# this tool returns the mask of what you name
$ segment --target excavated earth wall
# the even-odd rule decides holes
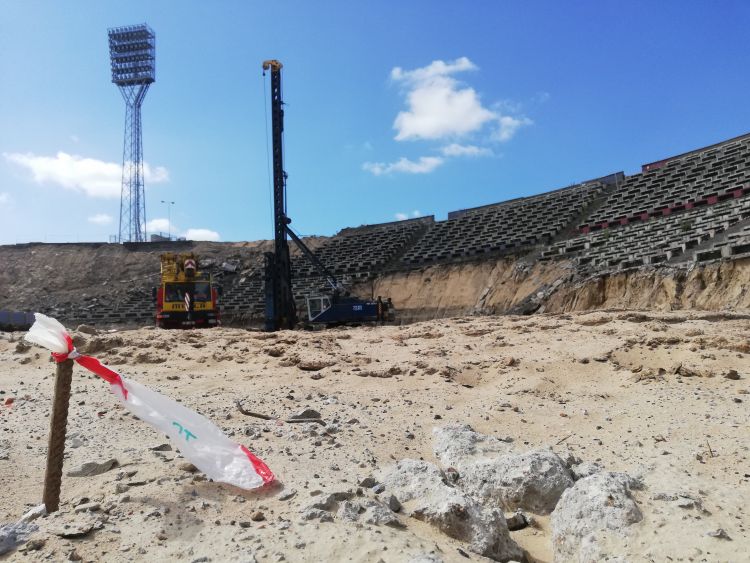
[[[566,263],[540,263],[530,266],[521,261],[501,260],[451,265],[438,265],[408,272],[393,273],[379,278],[371,285],[361,286],[359,293],[364,296],[379,295],[391,297],[398,311],[399,319],[405,322],[470,314],[483,314],[584,311],[598,309],[635,309],[664,311],[682,309],[719,310],[750,308],[750,259],[718,262],[681,269],[672,267],[651,268],[598,275],[583,279],[577,277],[572,266]]]

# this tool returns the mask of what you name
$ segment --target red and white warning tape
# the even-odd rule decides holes
[[[95,358],[78,353],[67,330],[55,319],[36,312],[35,322],[24,339],[50,350],[55,361],[60,362],[70,359],[108,382],[112,391],[126,408],[141,419],[167,435],[176,444],[183,456],[213,480],[230,484],[246,489],[253,489],[273,481],[275,476],[264,462],[243,446],[232,441],[215,425],[205,417],[162,395],[124,376],[104,365]]]

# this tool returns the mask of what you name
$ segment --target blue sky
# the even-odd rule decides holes
[[[289,212],[298,233],[329,235],[342,228],[421,214],[445,218],[448,211],[546,191],[616,171],[637,172],[641,164],[750,131],[746,36],[750,23],[750,3],[744,1],[406,2],[97,1],[0,0],[0,243],[107,240],[117,230],[124,105],[109,75],[107,27],[147,22],[157,34],[157,78],[143,105],[144,156],[151,168],[147,181],[147,217],[154,227],[166,227],[167,208],[160,200],[176,201],[171,214],[173,232],[223,240],[255,240],[272,236],[265,108],[268,83],[261,75],[261,61],[274,57],[284,62],[285,133]]]

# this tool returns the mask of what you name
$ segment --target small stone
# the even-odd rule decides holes
[[[304,511],[301,516],[303,520],[309,520],[318,519],[322,522],[333,522],[333,516],[328,512],[321,509],[311,508]]]
[[[371,476],[369,476],[360,481],[358,485],[365,488],[370,488],[374,487],[377,483],[377,481]]]
[[[251,516],[251,520],[256,522],[263,521],[266,519],[265,514],[261,511],[255,511]]]
[[[289,417],[291,419],[321,419],[321,413],[311,408],[307,408],[302,411]]]
[[[28,541],[25,545],[26,551],[36,551],[42,549],[46,543],[46,539],[42,538],[36,538]]]
[[[194,473],[198,471],[197,467],[193,464],[189,462],[183,462],[178,465],[178,469],[190,473]]]
[[[156,534],[156,538],[161,541],[163,541],[167,539],[168,538],[167,534],[163,531],[161,531]]]
[[[402,507],[400,502],[399,501],[394,495],[390,495],[388,501],[388,507],[394,512],[398,512],[400,511]]]
[[[89,502],[91,503],[81,504],[75,507],[75,513],[88,512],[92,512],[100,510],[100,503],[96,502]]]
[[[287,492],[286,492],[279,496],[279,500],[284,501],[290,500],[292,498],[297,494],[297,489],[293,489]]]
[[[509,531],[517,531],[528,527],[529,523],[525,515],[522,511],[517,511],[511,517],[507,517],[506,520]]]
[[[159,452],[168,451],[172,451],[172,446],[168,443],[163,443],[156,446],[149,448],[152,451],[161,451]]]
[[[113,458],[103,462],[86,462],[77,468],[67,472],[67,476],[74,477],[88,477],[98,475],[106,472],[120,465],[116,459]]]
[[[719,529],[712,531],[711,531],[706,534],[707,536],[725,540],[732,541],[732,539],[723,528],[719,528]]]
[[[740,376],[737,370],[731,369],[724,374],[725,379],[735,380],[739,380]]]
[[[115,487],[115,492],[119,494],[120,494],[124,493],[128,491],[129,487],[127,484],[123,483],[117,483]]]

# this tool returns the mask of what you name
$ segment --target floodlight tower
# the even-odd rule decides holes
[[[140,25],[112,28],[108,30],[111,63],[112,81],[118,86],[126,105],[119,229],[119,242],[146,242],[145,226],[146,222],[141,115],[141,106],[149,87],[155,80],[155,33],[146,23]]]

